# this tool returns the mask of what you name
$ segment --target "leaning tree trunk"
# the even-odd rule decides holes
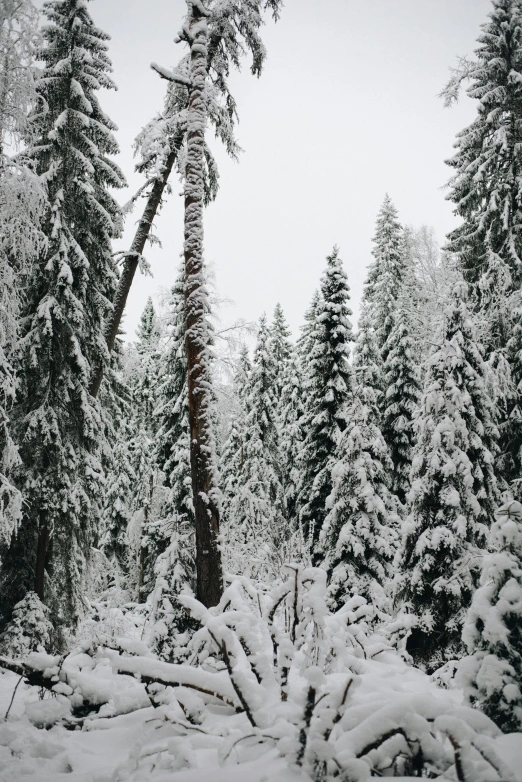
[[[130,289],[155,217],[160,205],[170,175],[180,147],[183,141],[182,133],[175,141],[162,169],[161,174],[155,181],[150,192],[130,249],[126,255],[122,272],[114,300],[112,313],[105,330],[105,336],[109,353],[112,352],[120,325]],[[94,397],[98,396],[104,373],[104,364],[99,364],[94,370],[90,386],[90,394]]]
[[[204,205],[206,94],[208,25],[207,20],[208,12],[199,0],[187,0],[188,14],[185,36],[191,44],[190,76],[191,80],[187,125],[187,150],[185,180],[185,224],[184,228],[186,349],[188,368],[188,389],[191,469],[196,535],[197,598],[207,607],[217,605],[222,593],[222,576],[221,555],[218,542],[219,528],[219,516],[216,498],[216,485],[211,415],[211,390],[209,332],[207,319],[208,305],[203,254],[203,215]]]

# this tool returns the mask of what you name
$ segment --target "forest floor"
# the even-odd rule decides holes
[[[304,771],[291,767],[276,749],[261,745],[243,749],[241,755],[232,753],[224,765],[222,757],[223,740],[233,735],[244,715],[225,714],[219,706],[208,706],[200,731],[197,726],[183,736],[174,722],[165,718],[165,712],[146,705],[147,699],[143,690],[143,707],[115,717],[93,716],[73,731],[58,723],[47,729],[36,726],[47,720],[51,722],[59,717],[60,703],[48,691],[40,701],[38,688],[19,683],[8,718],[4,719],[19,679],[15,674],[3,671],[0,675],[0,782],[31,780],[35,782],[120,782],[124,780],[164,782],[310,782]],[[372,698],[380,689],[383,700],[396,693],[442,699],[454,708],[462,698],[458,690],[441,689],[419,670],[393,660],[388,659],[374,666],[375,674],[368,678],[369,690],[358,697]],[[494,741],[498,754],[518,779],[522,780],[522,732],[498,736]],[[139,706],[141,685],[134,678],[118,675],[119,686],[129,693],[129,709]],[[112,686],[110,668],[100,675],[100,685],[105,675],[106,686]],[[453,775],[437,777],[440,781],[456,779]],[[120,708],[123,701],[120,690]]]

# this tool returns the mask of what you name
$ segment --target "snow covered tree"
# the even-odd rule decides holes
[[[340,434],[346,427],[345,409],[351,388],[351,371],[349,363],[350,342],[353,340],[349,304],[349,285],[336,246],[327,258],[327,266],[321,281],[321,298],[317,299],[316,310],[310,310],[310,318],[315,314],[315,322],[310,322],[310,331],[306,338],[310,347],[307,358],[304,391],[308,398],[302,427],[305,433],[302,451],[298,502],[302,530],[314,552],[327,512],[326,501],[332,490],[331,470],[335,462],[335,454]]]
[[[107,441],[111,444],[105,451],[104,461],[105,481],[100,527],[98,533],[98,545],[113,567],[112,577],[117,580],[121,578],[125,581],[129,568],[129,551],[127,531],[131,517],[131,507],[137,481],[137,477],[132,467],[131,446],[134,432],[132,410],[132,393],[124,374],[124,348],[120,337],[110,358],[110,366],[105,375],[99,401],[103,407]]]
[[[521,241],[522,209],[522,194],[519,173],[522,162],[522,7],[519,0],[494,0],[489,20],[483,25],[475,61],[462,60],[460,69],[456,69],[445,91],[447,105],[456,99],[461,82],[469,79],[468,96],[478,102],[476,119],[457,136],[455,156],[447,163],[456,171],[450,181],[451,190],[448,197],[455,205],[456,214],[462,218],[462,224],[449,234],[449,248],[457,254],[462,271],[480,307],[488,313],[489,326],[488,349],[504,347],[510,334],[510,320],[506,305],[506,295],[519,288],[522,280]]]
[[[262,316],[247,389],[245,395],[245,428],[243,437],[238,442],[241,452],[241,467],[236,484],[233,498],[230,504],[229,535],[237,541],[240,550],[244,553],[251,548],[253,552],[263,546],[269,558],[286,539],[287,531],[283,519],[283,506],[282,487],[279,478],[280,465],[279,458],[278,421],[273,382],[275,374],[273,358],[270,349],[270,338],[266,317]]]
[[[152,598],[153,610],[151,620],[154,626],[152,645],[163,659],[175,660],[175,637],[188,629],[188,616],[176,599],[181,590],[191,593],[195,590],[195,528],[191,481],[187,381],[187,363],[184,343],[185,327],[183,282],[184,276],[182,272],[173,288],[169,308],[167,345],[161,360],[156,412],[157,426],[155,460],[164,477],[164,497],[159,520],[148,530],[148,556],[154,579]]]
[[[15,147],[19,145],[23,137],[30,135],[29,116],[31,110],[35,108],[36,100],[36,92],[35,83],[37,74],[36,61],[41,41],[38,25],[39,19],[39,12],[31,0],[3,0],[0,9],[0,61],[2,66],[0,72],[0,157],[6,154],[6,142],[14,142]]]
[[[499,509],[489,535],[489,552],[484,556],[479,587],[475,593],[464,625],[462,638],[471,656],[461,661],[457,675],[457,683],[463,687],[470,700],[488,716],[505,732],[520,731],[522,726],[522,506],[518,502],[509,501]]]
[[[93,366],[106,361],[107,351],[102,329],[118,277],[111,251],[111,240],[120,227],[120,210],[108,188],[123,186],[123,177],[110,157],[119,151],[112,133],[114,126],[101,109],[96,91],[114,86],[109,76],[111,65],[106,53],[108,36],[95,27],[83,0],[52,0],[44,8],[49,23],[44,31],[45,45],[40,56],[46,65],[36,88],[44,110],[33,119],[39,138],[30,151],[38,173],[47,184],[49,207],[44,224],[49,249],[31,266],[22,313],[21,354],[21,384],[13,414],[23,465],[21,486],[26,503],[21,527],[3,561],[1,591],[2,621],[9,620],[13,607],[31,590],[52,609],[57,636],[66,627],[75,625],[81,612],[82,582],[89,560],[103,478],[100,457],[103,428],[99,408],[87,391]]]
[[[304,419],[305,405],[303,397],[303,381],[301,363],[296,350],[292,349],[284,371],[280,404],[279,428],[280,434],[280,472],[283,491],[283,497],[284,515],[292,530],[297,528],[298,524],[297,496],[299,481],[299,470],[301,450],[304,436],[302,425]]]
[[[297,344],[299,358],[302,365],[306,366],[310,356],[314,343],[314,337],[317,327],[318,318],[321,307],[322,297],[321,290],[319,289],[314,292],[311,303],[304,316],[304,323],[301,328],[301,333],[298,339]]]
[[[136,331],[137,339],[135,345],[137,356],[135,381],[132,385],[134,404],[134,413],[136,421],[152,439],[155,432],[156,422],[154,414],[156,406],[156,399],[157,389],[160,329],[155,309],[151,298],[149,297]]]
[[[409,640],[408,648],[416,661],[432,668],[460,653],[462,623],[476,584],[477,550],[483,548],[498,498],[498,491],[494,468],[498,433],[494,424],[492,406],[486,392],[484,360],[467,307],[467,287],[462,281],[455,287],[436,340],[436,346],[428,363],[425,385],[417,421],[417,439],[411,475],[410,515],[404,529],[404,549],[402,559],[403,582],[402,595],[419,621]]]
[[[276,400],[281,400],[284,384],[284,378],[287,366],[292,350],[292,345],[290,341],[290,331],[286,322],[281,305],[278,303],[275,308],[273,320],[270,330],[270,343],[269,348],[272,355],[272,359],[274,367],[274,392]]]
[[[382,432],[389,449],[393,467],[392,471],[390,488],[404,506],[410,487],[410,476],[413,452],[416,439],[414,421],[420,398],[419,372],[416,362],[416,352],[410,330],[406,308],[399,304],[385,348],[387,356],[384,366],[384,382],[385,394],[383,402]]]
[[[354,362],[356,380],[346,412],[347,425],[340,437],[336,452],[336,460],[332,470],[332,492],[327,501],[328,513],[321,531],[320,542],[321,552],[324,559],[323,565],[329,574],[329,601],[337,611],[350,597],[361,595],[378,609],[385,608],[387,601],[384,589],[390,576],[390,566],[397,547],[398,521],[388,489],[392,467],[389,452],[379,427],[378,399],[380,379],[378,369],[374,359],[377,354],[370,329],[359,330]]]
[[[380,351],[386,350],[385,346],[393,323],[393,315],[404,278],[406,265],[404,247],[402,236],[402,228],[398,220],[398,213],[387,193],[377,217],[375,234],[373,238],[374,247],[372,251],[374,259],[370,265],[364,291],[363,301],[368,311],[368,318],[375,330],[377,346]]]
[[[233,395],[236,405],[232,413],[229,430],[221,452],[220,467],[221,484],[223,497],[222,504],[222,511],[225,528],[229,529],[232,511],[231,506],[242,480],[242,473],[245,456],[246,422],[248,412],[247,403],[247,395],[250,384],[251,364],[246,346],[242,346],[234,378]]]
[[[193,526],[194,522],[190,466],[190,455],[187,384],[187,364],[184,346],[184,330],[183,274],[181,275],[173,289],[169,309],[169,321],[170,331],[167,342],[167,346],[162,358],[155,416],[157,423],[156,448],[156,459],[159,469],[165,474],[165,485],[168,490],[169,515],[175,516],[189,522]]]
[[[162,75],[189,86],[188,95],[185,167],[185,228],[184,232],[186,349],[188,368],[188,388],[192,479],[196,534],[197,596],[207,607],[218,603],[222,593],[221,555],[218,544],[219,520],[217,481],[212,424],[212,398],[210,336],[208,321],[208,298],[203,250],[203,212],[206,199],[206,173],[210,158],[206,153],[205,130],[209,109],[208,63],[215,59],[222,64],[216,85],[224,90],[230,62],[239,67],[241,55],[247,50],[253,55],[252,72],[259,75],[266,52],[258,33],[263,20],[262,10],[270,7],[276,19],[282,0],[255,0],[247,3],[234,0],[219,4],[215,14],[199,0],[187,0],[187,16],[178,40],[187,42],[190,50],[188,79],[162,71]],[[209,33],[209,19],[215,22],[215,29]]]
[[[53,627],[49,619],[49,610],[34,592],[28,592],[24,598],[14,606],[12,620],[7,628],[0,636],[0,648],[5,655],[17,659],[25,658],[31,651],[43,651],[52,652],[52,645]]]
[[[19,283],[27,271],[29,265],[41,252],[45,252],[46,240],[41,228],[41,221],[46,204],[45,188],[33,171],[29,161],[22,155],[9,156],[6,150],[8,145],[15,150],[29,134],[28,112],[36,104],[35,75],[35,62],[39,42],[38,23],[38,12],[29,0],[5,0],[0,7],[0,283],[0,546],[8,545],[13,531],[17,528],[21,518],[22,496],[12,480],[19,461],[18,450],[13,439],[9,418],[17,386],[15,353],[17,348],[19,321],[19,311],[24,285]]]

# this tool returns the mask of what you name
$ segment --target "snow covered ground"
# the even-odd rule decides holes
[[[199,724],[192,724],[181,717],[179,707],[172,701],[157,708],[150,707],[143,685],[131,677],[112,674],[106,660],[94,666],[92,674],[99,686],[113,689],[112,701],[72,731],[59,723],[47,729],[35,726],[67,716],[68,703],[46,692],[41,702],[37,687],[19,684],[7,721],[3,720],[20,677],[5,671],[0,676],[0,782],[20,780],[87,782],[119,782],[124,780],[166,782],[304,782],[311,779],[306,770],[295,767],[281,747],[268,743],[254,745],[245,737],[252,733],[244,714],[236,714],[221,705],[208,703]],[[392,721],[401,711],[401,702],[405,713],[413,704],[441,704],[451,714],[461,714],[459,691],[440,689],[423,673],[407,665],[396,655],[385,652],[377,656],[382,660],[361,661],[359,682],[343,720],[351,715],[353,742],[361,742],[360,728],[371,713],[380,712],[379,722],[385,719],[383,705]],[[500,757],[511,771],[513,780],[522,780],[522,734],[496,735],[492,742]],[[285,736],[283,709],[266,718],[262,733]],[[292,685],[295,691],[286,709],[287,719],[298,700],[299,678],[296,673]],[[141,705],[145,707],[113,717],[100,716],[113,710],[115,702],[120,710]],[[469,777],[469,782],[493,782],[505,777],[485,776],[479,770],[477,778]],[[350,754],[350,725],[339,740],[347,745],[340,751]],[[447,776],[438,776],[438,780],[457,780],[454,770]],[[482,727],[480,713],[476,712],[476,727]]]

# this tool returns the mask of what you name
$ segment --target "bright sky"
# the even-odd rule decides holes
[[[455,134],[473,119],[475,108],[467,98],[450,110],[437,98],[458,55],[472,55],[479,30],[491,7],[490,0],[288,0],[277,25],[269,18],[263,34],[268,53],[265,71],[257,81],[246,67],[231,80],[241,119],[237,135],[244,152],[238,164],[228,160],[216,141],[212,140],[221,173],[221,187],[217,201],[206,210],[206,259],[214,265],[219,296],[233,299],[236,305],[222,313],[225,320],[243,317],[253,321],[280,301],[292,329],[297,333],[333,244],[338,243],[349,279],[356,311],[370,255],[375,218],[385,192],[390,192],[403,223],[433,225],[440,241],[456,223],[451,204],[445,201],[443,188],[451,172],[443,161],[451,156]],[[186,10],[184,0],[93,0],[90,7],[95,23],[112,36],[110,54],[119,91],[102,95],[103,107],[119,127],[120,161],[131,187],[122,202],[143,182],[133,172],[132,141],[141,128],[161,107],[166,84],[148,67],[152,60],[171,67],[182,55],[182,45],[172,43]],[[156,295],[174,282],[182,245],[182,187],[174,181],[174,191],[155,226],[164,248],[151,247],[146,251],[155,279],[139,277],[133,285],[125,325],[130,337],[149,294]],[[129,244],[138,211],[128,218],[125,247]]]

